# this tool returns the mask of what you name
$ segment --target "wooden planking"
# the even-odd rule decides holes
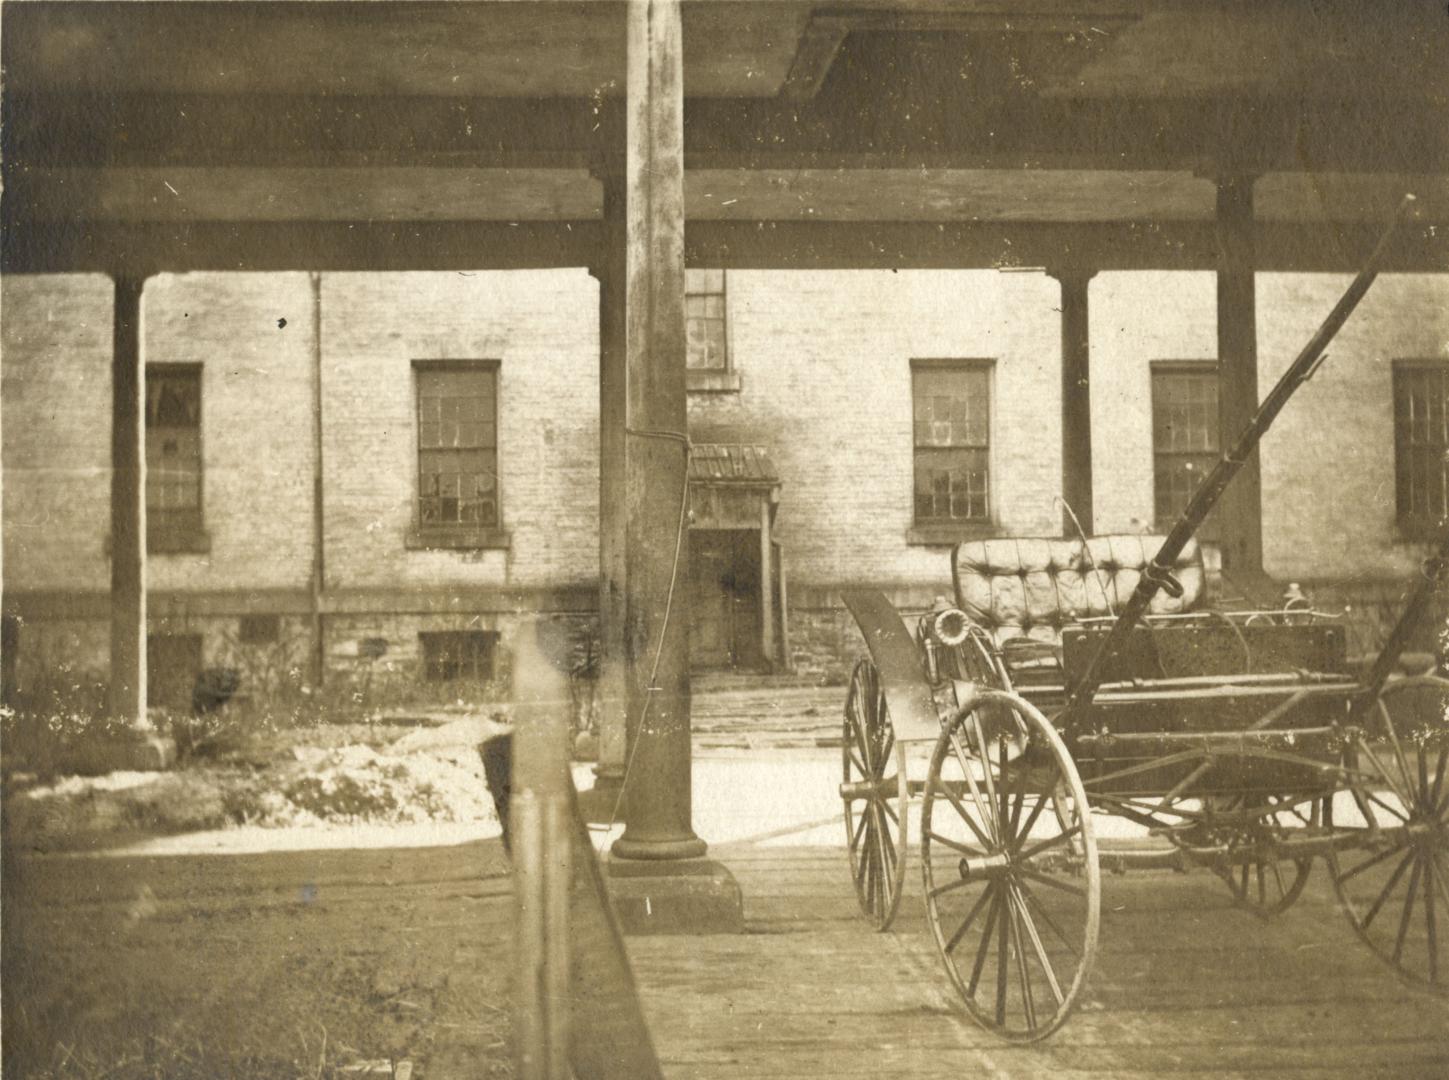
[[[928,1077],[981,1073],[1001,1077],[1140,1077],[1192,1073],[1216,1076],[1424,1076],[1449,1066],[1449,1001],[1410,991],[1359,944],[1338,912],[1321,873],[1296,908],[1270,925],[1232,907],[1225,888],[1210,873],[1140,873],[1107,878],[1099,959],[1080,1008],[1064,1029],[1041,1047],[1014,1047],[977,1028],[959,1011],[921,914],[918,879],[908,873],[908,894],[895,930],[876,935],[856,915],[842,850],[736,847],[715,849],[744,889],[751,935],[666,941],[634,938],[630,946],[657,1047],[670,1077],[830,1077],[890,1073]]]

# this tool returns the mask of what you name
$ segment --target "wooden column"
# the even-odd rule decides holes
[[[775,639],[775,619],[773,607],[773,555],[771,537],[771,509],[768,491],[762,491],[760,501],[760,610],[762,651],[765,670],[773,671],[778,666]]]
[[[1061,343],[1062,495],[1088,536],[1093,532],[1093,484],[1089,354],[1090,346],[1088,289],[1095,270],[1078,267],[1065,267],[1047,270],[1061,284]],[[1062,527],[1065,536],[1075,535],[1076,527],[1064,508]]]
[[[590,271],[599,283],[600,391],[599,579],[599,675],[598,682],[599,742],[596,786],[607,786],[616,791],[623,778],[626,757],[628,684],[626,645],[625,473],[627,234],[623,112],[610,107],[600,124],[607,139],[618,142],[617,148],[606,148],[598,173],[603,190],[603,247]]]
[[[144,725],[147,706],[146,682],[145,503],[144,404],[145,386],[141,342],[141,304],[144,276],[115,276],[114,285],[112,387],[112,452],[110,546],[111,572],[110,613],[110,673],[108,710],[112,718]]]
[[[625,449],[625,541],[629,720],[633,726],[627,780],[626,832],[612,847],[620,858],[671,859],[702,855],[706,845],[694,835],[691,822],[691,765],[688,624],[681,593],[687,580],[688,545],[680,537],[687,464],[685,366],[682,46],[679,0],[640,0],[627,6],[627,295],[626,352],[628,425]]]
[[[1220,446],[1230,447],[1252,418],[1258,404],[1253,177],[1241,174],[1218,176],[1216,192],[1216,228],[1218,244],[1217,292],[1217,320],[1220,396]],[[1224,571],[1250,577],[1262,572],[1262,538],[1261,473],[1256,449],[1223,495],[1217,511]]]

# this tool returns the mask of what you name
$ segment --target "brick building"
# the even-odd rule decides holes
[[[202,667],[236,667],[253,686],[360,680],[449,695],[461,681],[506,677],[510,627],[536,616],[566,619],[581,643],[594,633],[599,571],[598,282],[582,269],[461,273],[163,274],[148,281],[142,304],[147,387],[149,653],[153,702],[183,705]],[[1062,288],[1042,271],[733,271],[690,274],[689,434],[696,447],[690,580],[684,584],[697,666],[834,674],[861,646],[838,601],[839,587],[874,582],[907,609],[948,590],[948,545],[966,535],[1059,533],[1062,519]],[[1326,605],[1354,607],[1357,644],[1365,650],[1422,556],[1423,523],[1444,511],[1449,402],[1449,275],[1384,274],[1333,344],[1329,360],[1289,407],[1262,447],[1264,566],[1279,581],[1298,580]],[[111,283],[102,275],[14,275],[3,281],[4,655],[7,693],[60,677],[104,676],[108,647]],[[1150,531],[1184,501],[1194,475],[1218,451],[1215,274],[1195,271],[1101,272],[1089,283],[1094,530]],[[1259,391],[1268,389],[1347,285],[1346,274],[1258,273]]]

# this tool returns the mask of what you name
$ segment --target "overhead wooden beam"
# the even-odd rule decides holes
[[[39,226],[6,214],[0,226],[0,271],[8,273],[108,273],[119,265],[141,273],[204,271],[454,271],[592,266],[600,256],[600,222],[508,223],[279,223],[130,225],[53,222]],[[1218,253],[1212,223],[1136,224],[959,223],[716,221],[686,225],[686,259],[689,266],[731,269],[859,269],[1043,267],[1068,255],[1104,269],[1216,270]],[[1375,225],[1329,226],[1256,223],[1255,246],[1260,272],[1353,272],[1374,246]],[[1406,228],[1385,272],[1449,272],[1449,246],[1426,226]]]
[[[850,29],[849,22],[837,17],[813,16],[803,32],[780,92],[782,98],[794,102],[808,101],[818,93]]]

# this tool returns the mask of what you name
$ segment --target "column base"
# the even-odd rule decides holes
[[[173,739],[150,732],[137,730],[133,732],[111,733],[84,738],[68,749],[64,756],[63,767],[80,775],[101,775],[115,771],[165,771],[173,766],[177,757],[177,748]]]
[[[736,934],[744,932],[742,891],[731,872],[722,864],[712,859],[694,858],[649,861],[611,856],[605,866],[610,896],[624,933],[635,935],[662,934]]]

